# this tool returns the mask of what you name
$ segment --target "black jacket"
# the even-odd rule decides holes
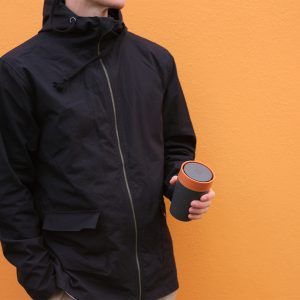
[[[179,287],[171,237],[166,221],[164,196],[171,200],[174,187],[169,184],[170,178],[178,173],[181,163],[195,158],[196,138],[178,76],[174,58],[167,49],[147,39],[128,31],[123,21],[121,11],[110,7],[108,17],[80,17],[66,7],[63,0],[45,0],[42,27],[36,35],[3,55],[0,60],[0,233],[4,256],[17,268],[18,280],[32,298],[45,300],[60,288],[79,300],[153,300],[172,292]]]

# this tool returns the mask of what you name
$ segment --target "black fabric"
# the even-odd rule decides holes
[[[33,37],[4,54],[0,59],[0,237],[4,255],[17,269],[17,279],[33,299],[44,300],[62,288],[78,300],[152,300],[165,296],[179,287],[171,235],[166,221],[164,195],[171,201],[174,188],[168,183],[172,176],[178,173],[181,163],[195,158],[196,138],[172,54],[164,47],[129,31],[125,24],[120,10],[110,7],[108,17],[80,17],[68,8],[63,0],[46,0],[44,4],[42,28]],[[131,200],[133,204],[137,229],[137,245],[141,279],[141,299],[139,293],[138,267],[135,252],[135,226]]]

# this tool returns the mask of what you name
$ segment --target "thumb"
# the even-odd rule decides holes
[[[176,183],[177,179],[177,177],[179,176],[176,175],[172,176],[172,177],[169,182],[170,182],[170,184],[174,185]]]

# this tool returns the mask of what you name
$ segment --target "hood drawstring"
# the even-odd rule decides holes
[[[65,29],[60,29],[54,26],[52,20],[53,20],[53,16],[56,5],[59,5],[60,0],[54,0],[52,4],[52,5],[49,16],[51,26],[55,32],[68,32],[72,30],[77,20],[74,16],[70,17],[69,21],[71,24],[70,26]],[[93,61],[99,57],[94,57],[93,59],[89,61],[85,64],[80,67],[72,74],[66,78],[63,78],[63,81],[59,82],[53,82],[53,86],[59,91],[63,91],[65,84],[68,80],[77,74],[83,68],[88,64]]]

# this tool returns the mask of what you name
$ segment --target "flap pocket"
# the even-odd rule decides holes
[[[46,213],[44,217],[42,229],[46,230],[55,231],[79,231],[83,229],[95,229],[97,225],[100,214],[100,212],[95,210],[91,211],[80,211],[62,212]]]

